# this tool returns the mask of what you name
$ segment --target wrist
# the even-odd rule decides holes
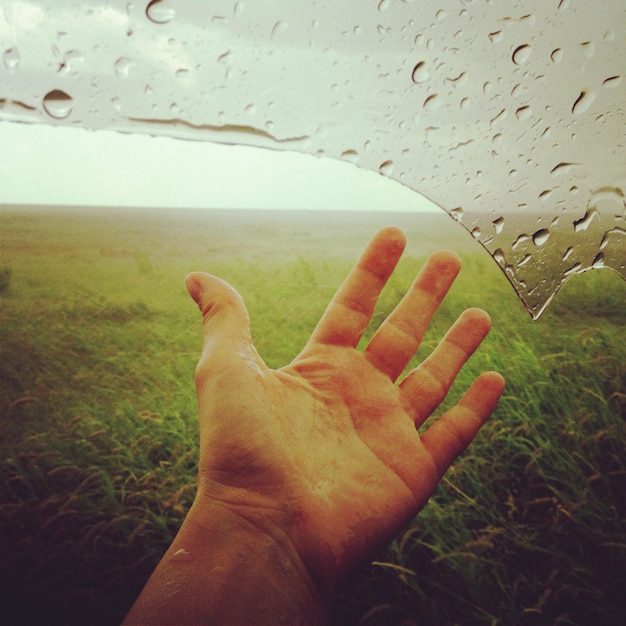
[[[125,623],[180,623],[182,615],[189,624],[297,624],[315,626],[325,624],[328,608],[303,562],[273,515],[251,506],[249,513],[240,507],[235,510],[219,502],[197,498],[174,541],[164,556],[129,615]]]
[[[181,529],[181,555],[185,558],[194,558],[193,549],[210,570],[210,589],[218,604],[239,605],[241,612],[240,623],[318,625],[326,622],[328,607],[309,571],[286,531],[289,527],[283,513],[255,506],[235,506],[205,499],[196,499]],[[223,623],[238,623],[229,610]],[[187,541],[189,548],[182,546]]]

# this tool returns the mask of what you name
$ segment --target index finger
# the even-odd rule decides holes
[[[395,268],[404,250],[406,242],[404,234],[398,228],[388,227],[378,232],[370,242],[355,265],[334,296],[312,334],[309,343],[316,342],[331,345],[356,347],[371,318],[376,303],[382,289]]]

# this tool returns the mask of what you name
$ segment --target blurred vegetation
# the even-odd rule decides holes
[[[374,231],[371,224],[243,222],[205,216],[187,220],[150,214],[8,212],[3,215],[3,263],[11,264],[11,289],[0,290],[0,367],[0,605],[6,624],[112,624],[120,621],[171,540],[194,496],[197,446],[193,371],[199,351],[199,315],[181,284],[185,272],[200,268],[223,277],[239,289],[249,306],[257,347],[272,368],[283,365],[297,354],[358,251]],[[465,267],[421,346],[416,362],[431,350],[452,320],[467,306],[482,306],[493,316],[493,330],[481,351],[470,360],[441,411],[453,403],[479,371],[497,368],[508,380],[499,408],[469,450],[455,464],[426,508],[375,562],[351,581],[340,597],[333,616],[334,625],[565,624],[626,624],[626,432],[625,284],[612,271],[596,271],[569,281],[540,321],[532,322],[495,265],[448,220],[436,236],[461,253]],[[432,244],[434,227],[416,217],[415,229],[406,229],[412,247],[382,295],[373,324],[381,322],[407,288],[423,259],[417,251]]]

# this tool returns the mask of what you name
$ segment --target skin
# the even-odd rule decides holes
[[[423,507],[452,461],[464,450],[495,407],[504,387],[503,377],[492,371],[478,377],[458,403],[420,435],[418,429],[444,398],[461,367],[489,332],[490,316],[478,309],[465,310],[428,358],[398,381],[421,341],[430,320],[459,272],[461,262],[451,251],[432,254],[399,304],[378,330],[364,351],[357,351],[357,345],[370,320],[378,296],[404,250],[405,238],[400,230],[389,227],[376,234],[329,305],[302,352],[287,366],[275,371],[266,366],[253,346],[247,310],[237,291],[218,278],[201,272],[188,275],[186,287],[202,312],[203,351],[195,374],[200,420],[200,451],[197,496],[176,538],[149,581],[124,623],[221,624],[324,624],[334,593],[354,570],[370,561]]]

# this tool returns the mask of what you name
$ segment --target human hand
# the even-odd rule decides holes
[[[368,561],[400,531],[424,505],[450,464],[464,449],[495,407],[505,382],[497,372],[486,373],[476,379],[460,401],[420,435],[417,430],[443,400],[462,365],[480,344],[491,326],[488,314],[475,308],[464,312],[426,361],[395,384],[418,347],[431,318],[459,271],[460,262],[453,253],[439,252],[430,257],[404,298],[375,334],[364,352],[355,349],[371,318],[378,295],[404,250],[404,236],[399,230],[388,227],[375,236],[331,302],[304,349],[290,364],[276,371],[267,367],[253,346],[247,311],[239,293],[218,278],[198,272],[187,276],[186,287],[203,312],[203,350],[196,372],[200,424],[200,453],[197,496],[190,515],[198,527],[210,526],[216,508],[271,537],[287,554],[296,555],[324,598],[328,598],[352,569]]]

